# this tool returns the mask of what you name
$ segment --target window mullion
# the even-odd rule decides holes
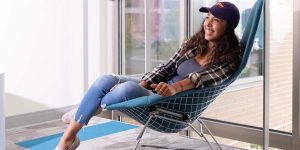
[[[84,89],[83,93],[85,93],[88,89],[88,57],[88,0],[83,0],[83,91]]]
[[[263,108],[263,149],[265,150],[269,149],[269,110],[270,86],[270,1],[268,0],[266,0],[265,3],[264,7],[265,11],[265,35],[265,45],[264,58],[265,62],[264,67],[264,75],[263,73],[264,79],[264,86]]]
[[[300,128],[299,130],[300,122],[299,118],[300,110],[300,102],[299,104],[300,92],[299,87],[300,83],[299,74],[300,76],[299,69],[300,71],[299,59],[300,55],[299,51],[300,47],[300,44],[298,40],[300,39],[299,32],[300,34],[299,24],[300,26],[300,9],[299,4],[300,6],[300,1],[298,0],[294,0],[293,3],[294,8],[293,13],[293,38],[293,103],[292,110],[293,108],[292,115],[293,113],[292,121],[293,123],[292,128],[292,132],[293,140],[295,141],[299,141],[300,137]]]
[[[190,37],[191,31],[191,17],[192,19],[191,14],[191,0],[185,0],[185,4],[183,5],[185,5],[184,10],[185,8],[184,13],[185,13],[184,18],[184,31],[185,35],[184,33],[185,38],[186,38]]]
[[[144,14],[145,20],[145,72],[147,72],[151,71],[151,0],[144,0],[144,6],[145,10]]]

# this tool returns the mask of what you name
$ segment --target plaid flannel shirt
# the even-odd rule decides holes
[[[196,56],[196,50],[195,48],[187,51],[184,55],[180,55],[180,53],[181,49],[178,50],[170,59],[166,64],[160,64],[156,67],[150,72],[145,73],[143,77],[142,76],[142,80],[146,81],[149,85],[153,84],[157,84],[160,82],[166,82],[174,77],[177,73],[177,69],[181,63],[187,60]],[[199,72],[193,72],[189,74],[189,75],[185,77],[188,78],[194,83],[195,88],[202,88],[207,86],[216,85],[226,80],[235,71],[229,66],[232,64],[228,63],[223,63],[217,62],[219,63],[214,63],[210,66],[205,68],[203,71]]]

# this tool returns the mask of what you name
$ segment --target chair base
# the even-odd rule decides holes
[[[177,113],[171,112],[167,110],[157,109],[154,110],[150,112],[150,116],[143,128],[139,134],[137,138],[137,142],[135,148],[135,150],[137,150],[140,144],[142,137],[143,136],[146,129],[151,120],[152,119],[156,117],[161,119],[165,119],[167,120],[176,122],[184,124],[188,126],[194,131],[201,137],[203,137],[208,144],[212,150],[214,150],[214,148],[210,142],[208,141],[206,137],[203,133],[202,129],[202,125],[203,125],[205,129],[209,132],[209,134],[213,139],[220,149],[222,150],[222,148],[206,125],[204,123],[200,118],[197,119],[201,126],[201,128],[200,132],[193,126],[191,121],[188,120],[190,119],[183,119],[187,121],[176,120],[171,118],[168,118],[160,115],[160,112],[166,113],[170,115],[178,116],[183,115]],[[141,145],[141,147],[150,147],[164,149],[171,149],[167,147],[162,146],[150,145]],[[174,149],[175,148],[170,148],[172,149]],[[184,117],[186,117],[185,115]]]

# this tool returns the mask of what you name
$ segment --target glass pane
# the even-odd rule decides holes
[[[292,28],[292,22],[293,16],[291,8],[292,8],[292,0],[285,1],[279,0],[270,3],[271,13],[270,19],[271,23],[270,28],[271,33],[270,40],[270,94],[270,115],[269,113],[270,121],[270,128],[272,129],[290,132],[292,131],[292,58],[293,57],[292,50],[293,39]],[[244,124],[255,126],[262,127],[263,97],[263,83],[258,81],[254,83],[248,83],[237,89],[229,90],[225,91],[222,95],[218,97],[216,101],[204,112],[203,116],[216,119],[229,121]],[[253,48],[253,50],[248,63],[248,68],[245,69],[243,76],[247,77],[255,75],[259,75],[261,71],[260,67],[262,63],[261,55],[264,45],[260,40],[264,38],[262,33],[263,27],[261,22],[259,27]],[[255,1],[251,4],[242,0],[232,0],[239,8],[242,14],[240,25],[237,28],[237,33],[241,35],[243,28],[243,19],[247,10],[246,5],[252,6]],[[279,9],[286,13],[278,12]]]
[[[290,132],[292,131],[292,73],[293,42],[293,8],[293,0],[272,0],[272,3],[270,3],[270,39],[270,116],[269,114],[270,120],[270,128],[272,129]]]
[[[204,13],[199,12],[199,8],[202,7],[209,7],[213,5],[218,1],[216,0],[197,0],[195,1],[191,1],[192,5],[191,6],[192,11],[191,13],[191,17],[193,18],[191,23],[192,25],[191,29],[192,33],[192,34],[197,32],[199,31],[204,18],[205,18],[206,14]]]
[[[257,76],[262,75],[262,62],[263,58],[262,56],[264,45],[264,36],[263,23],[264,17],[262,13],[259,23],[259,24],[254,41],[253,47],[247,65],[243,71],[240,78],[246,77]],[[249,16],[251,12],[252,7],[256,1],[257,0],[251,0],[246,2],[241,0],[238,1],[234,0],[228,0],[235,4],[239,7],[241,17],[239,25],[236,30],[236,34],[241,38],[245,29],[248,19]]]
[[[262,55],[264,44],[263,42],[264,38],[263,32],[264,34],[263,25],[263,16],[262,14],[259,24],[258,30],[256,34],[252,51],[247,65],[243,71],[240,78],[249,77],[261,76],[262,74]],[[243,34],[243,30],[244,30],[253,5],[257,1],[255,0],[246,0],[248,1],[240,0],[226,0],[233,3],[239,8],[241,17],[240,22],[238,26],[235,30],[236,33],[239,38],[241,38]],[[192,21],[193,27],[193,33],[196,33],[200,29],[203,18],[207,15],[205,13],[201,13],[199,12],[199,8],[203,6],[208,7],[210,7],[216,3],[216,1],[194,1],[193,4],[193,13],[192,11],[193,17],[193,23]]]
[[[144,65],[145,61],[144,59],[145,57],[145,52],[144,50],[145,46],[145,42],[144,44],[145,39],[144,34],[145,34],[144,13],[144,1],[140,0],[126,0],[125,3],[125,74],[133,74],[144,73],[145,71]]]
[[[262,54],[264,46],[264,37],[263,32],[264,34],[263,26],[263,22],[264,18],[262,13],[261,17],[254,41],[253,47],[247,65],[243,71],[240,78],[247,77],[259,76],[262,75],[262,61],[263,59]],[[252,8],[256,0],[249,0],[245,1],[241,0],[228,0],[228,1],[233,3],[239,8],[240,12],[240,22],[237,28],[236,29],[236,34],[241,38],[243,34],[243,32],[245,28]]]
[[[219,96],[209,108],[204,111],[203,116],[206,117],[221,120],[248,125],[260,127],[264,126],[263,125],[262,121],[263,121],[263,85],[259,84],[252,87],[249,87],[241,88],[234,90],[226,90],[223,94]]]
[[[242,74],[241,78],[239,82],[245,81],[247,83],[240,84],[239,86],[228,88],[222,95],[218,96],[212,105],[208,109],[204,111],[203,116],[205,117],[237,123],[242,124],[260,127],[264,126],[262,122],[263,120],[263,81],[261,76],[262,74],[262,62],[263,40],[263,25],[261,21],[257,32],[255,42],[247,65]],[[256,0],[250,0],[246,1],[242,0],[228,0],[234,4],[240,9],[241,18],[240,22],[235,31],[239,38],[241,38],[244,29],[249,15],[252,8]],[[206,5],[210,7],[212,5]]]
[[[152,0],[151,10],[152,28],[151,37],[152,35],[151,48],[151,65],[153,69],[156,66],[161,63],[164,63],[169,60],[169,58],[173,55],[175,51],[177,51],[180,45],[181,41],[179,41],[180,37],[180,4],[180,0]]]

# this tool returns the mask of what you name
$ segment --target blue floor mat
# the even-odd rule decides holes
[[[116,121],[112,121],[104,123],[86,127],[80,131],[77,135],[82,143],[83,140],[84,141],[115,133],[131,129],[137,128],[138,126],[123,123]],[[59,133],[53,135],[42,137],[35,139],[15,143],[19,146],[23,147],[27,149],[36,150],[50,150],[55,148],[59,141],[63,133]]]

